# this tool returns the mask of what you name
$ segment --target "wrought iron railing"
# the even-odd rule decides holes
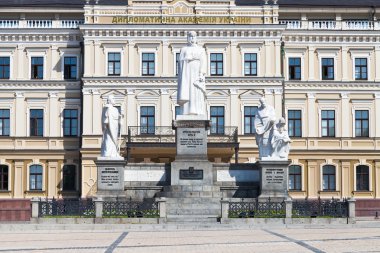
[[[103,217],[119,217],[140,218],[150,218],[159,217],[159,212],[158,203],[153,200],[136,201],[129,199],[131,200],[123,201],[118,200],[116,201],[105,201],[103,204]]]
[[[307,199],[303,200],[297,200],[293,201],[292,217],[348,217],[348,203],[346,199],[341,200],[332,198],[333,199],[327,199],[323,200],[319,198],[314,200]]]
[[[257,199],[253,202],[243,202],[245,201],[237,202],[229,202],[229,218],[285,218],[286,214],[285,205],[285,201],[277,202],[273,201],[269,198],[268,200],[264,201],[258,201]]]
[[[175,143],[175,130],[172,129],[172,126],[155,126],[150,127],[134,126],[130,126],[128,129],[128,143],[136,143],[141,142],[148,143],[146,142],[157,143]],[[208,132],[208,142],[217,143],[222,143],[220,142],[229,143],[234,143],[238,142],[238,129],[239,128],[235,127],[226,126],[222,128],[219,127],[217,132],[212,127]]]
[[[56,199],[40,199],[39,204],[39,217],[56,216],[69,216],[90,217],[95,217],[95,205],[92,199]]]

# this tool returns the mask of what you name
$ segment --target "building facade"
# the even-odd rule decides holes
[[[25,7],[17,1],[1,2],[0,59],[0,198],[61,197],[92,197],[96,192],[96,166],[94,162],[99,155],[102,135],[101,122],[102,108],[108,95],[113,94],[123,117],[121,133],[122,154],[132,163],[164,164],[173,161],[175,156],[174,134],[171,125],[180,109],[176,103],[177,59],[180,50],[186,43],[187,31],[197,31],[199,44],[205,48],[208,60],[207,87],[207,111],[212,122],[208,146],[209,160],[216,163],[225,162],[254,163],[258,157],[258,150],[255,142],[253,121],[260,97],[264,97],[275,109],[278,117],[284,116],[288,123],[288,131],[293,141],[290,156],[292,162],[289,171],[289,194],[295,198],[333,198],[351,197],[367,199],[380,199],[380,35],[379,6],[372,7],[364,1],[361,6],[339,5],[331,1],[311,5],[307,3],[294,3],[290,0],[275,1],[187,0],[138,1],[134,0],[90,1],[71,0],[64,5],[40,1]]]

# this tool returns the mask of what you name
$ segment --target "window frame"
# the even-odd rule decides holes
[[[362,109],[355,109],[354,112],[354,137],[358,137],[367,138],[370,137],[370,110]],[[358,119],[356,116],[357,111],[358,112],[367,112],[367,118],[362,118]],[[367,135],[363,135],[363,121],[367,121],[367,127],[368,125],[367,131]],[[361,125],[360,131],[360,135],[358,136],[357,133],[357,121],[360,121],[360,127]]]
[[[288,187],[289,191],[302,191],[302,185],[303,187],[302,180],[302,175],[303,169],[301,165],[295,164],[291,164],[288,169]],[[292,190],[290,187],[290,180],[291,176],[295,176],[295,180],[297,175],[298,177],[299,175],[299,185],[300,187],[296,189],[296,187],[295,186]],[[299,174],[293,173],[291,175],[290,171],[291,167],[299,167]],[[295,182],[294,185],[297,185],[297,180],[292,181]]]
[[[321,137],[325,137],[329,138],[337,137],[337,133],[336,131],[337,127],[336,118],[336,110],[332,109],[321,109],[320,111],[321,115],[320,124],[320,129]],[[323,112],[326,111],[330,112],[330,111],[334,112],[334,119],[333,117],[334,123],[334,135],[330,135],[330,122],[331,118],[329,118],[329,115],[327,118],[323,118]],[[323,135],[323,121],[326,120],[327,120],[327,135]]]
[[[297,57],[292,56],[287,58],[288,64],[288,80],[293,81],[301,81],[302,79],[302,57],[299,56]],[[291,78],[291,71],[292,67],[297,68],[299,68],[300,72],[299,73],[299,78]],[[291,59],[299,59],[299,65],[291,65],[290,62]],[[297,71],[294,71],[294,75],[296,72]]]
[[[61,191],[64,192],[70,192],[77,191],[78,189],[78,166],[76,164],[72,164],[71,163],[67,164],[63,164],[62,167],[62,184]],[[65,167],[68,166],[73,166],[74,170],[74,176],[73,189],[65,189]]]
[[[63,120],[63,126],[62,124],[63,132],[63,136],[66,137],[75,137],[79,135],[79,110],[75,108],[64,108],[62,112]],[[70,117],[66,118],[65,116],[65,112],[68,111],[76,111],[77,115],[76,114],[76,118]],[[69,130],[70,128],[70,133],[69,135],[65,134],[65,120],[69,120],[69,126],[70,124]],[[75,118],[76,120],[76,130],[75,135],[72,131],[72,126],[73,126],[72,122]],[[71,117],[71,112],[70,115]]]
[[[120,52],[114,51],[110,51],[108,52],[107,53],[107,66],[106,64],[107,72],[107,76],[121,76],[122,65],[121,63],[122,57],[122,53]],[[112,54],[117,55],[118,53],[119,57],[119,60],[110,60],[110,55]],[[119,66],[119,73],[116,73],[116,67],[115,67],[118,62]],[[112,63],[112,67],[113,73],[110,73],[110,69],[109,67],[110,63]]]
[[[30,79],[33,80],[44,80],[45,78],[45,56],[35,55],[37,56],[32,55],[34,56],[30,56]],[[39,78],[34,77],[34,70],[33,66],[37,66],[37,75],[38,73],[38,66],[42,66],[42,76],[43,77]],[[42,65],[38,64],[33,64],[33,58],[41,58],[42,60]]]
[[[337,166],[333,164],[322,164],[321,167],[321,191],[328,192],[337,191],[337,177],[338,179],[337,170]],[[328,173],[325,174],[324,172],[324,168],[328,166],[330,166],[334,168],[334,174]],[[328,177],[328,184],[327,182],[328,187],[326,190],[324,187],[324,176],[327,175]],[[335,179],[331,181],[334,182],[334,189],[331,189],[330,186],[330,178],[333,174],[334,178]]]
[[[79,60],[78,56],[74,55],[65,55],[61,58],[63,58],[63,75],[63,79],[66,80],[78,80],[79,76],[79,72],[78,74],[79,69],[78,64],[79,66]],[[73,78],[66,78],[66,68],[65,59],[68,58],[75,58],[76,60],[76,64],[74,65],[68,65],[71,66],[75,66],[76,76]],[[71,75],[71,70],[70,72],[70,77]]]
[[[354,74],[354,80],[363,81],[368,81],[369,77],[368,79],[369,74],[368,69],[368,63],[369,61],[367,57],[356,57],[354,58],[353,59],[354,71],[353,76]],[[364,60],[366,61],[366,65],[356,65],[356,60]],[[357,78],[356,73],[356,69],[359,68],[360,68],[360,78]],[[365,68],[366,70],[366,78],[363,78],[362,75],[364,72],[363,73],[362,68]]]
[[[254,135],[255,133],[255,127],[254,123],[255,117],[256,112],[257,112],[258,106],[254,105],[243,105],[243,126],[244,130],[243,134],[246,135]],[[250,114],[251,115],[246,114],[246,108],[251,108],[251,110],[255,110],[253,109],[256,108],[256,110],[255,114],[254,115]],[[249,117],[250,121],[250,125],[249,134],[246,130],[246,118]]]
[[[328,81],[335,80],[336,75],[335,70],[336,67],[335,60],[333,57],[322,57],[321,60],[321,80],[326,81],[326,80]],[[330,60],[332,61],[332,65],[324,65],[324,60]],[[332,72],[333,76],[332,77],[328,77],[329,72],[329,68],[332,68]],[[324,75],[325,71],[325,67],[327,70],[327,74],[326,76]]]
[[[212,135],[224,135],[225,133],[225,121],[226,117],[225,112],[225,106],[220,106],[216,105],[214,106],[210,106],[210,118],[211,122],[210,133]],[[219,115],[212,115],[213,108],[217,108],[217,112],[219,108],[223,108],[223,114],[222,116],[218,114]],[[216,118],[216,130],[214,133],[213,129],[212,118]],[[223,124],[218,124],[218,123],[222,118],[223,120]]]
[[[242,65],[243,71],[243,75],[246,76],[252,76],[257,77],[258,75],[258,53],[256,52],[244,52],[243,55],[243,67]],[[256,56],[256,60],[255,61],[249,60],[251,61],[246,61],[245,57],[247,56],[245,55],[254,55]],[[256,74],[252,74],[251,71],[252,73],[251,63],[256,63]],[[246,63],[250,63],[250,69],[249,67],[250,73],[248,74],[246,74],[246,69],[245,67]]]
[[[220,52],[210,52],[209,60],[209,64],[210,68],[209,69],[210,76],[223,76],[225,75],[224,62],[225,58],[224,53]],[[212,61],[212,56],[215,55],[221,55],[222,57],[222,59],[221,60],[215,59],[217,60]],[[216,74],[212,74],[212,63],[216,63]],[[222,65],[222,69],[221,67],[222,73],[220,74],[218,74],[218,64],[221,63]]]
[[[140,111],[139,120],[140,128],[139,126],[140,134],[141,135],[155,135],[156,119],[156,107],[152,105],[140,105],[139,109]],[[143,114],[143,107],[147,107],[147,111],[148,109],[149,108],[153,108],[153,115],[147,114]],[[149,118],[153,118],[153,126],[150,126],[149,123]],[[145,118],[147,123],[145,127],[142,123],[142,119]],[[148,130],[144,131],[143,132],[143,128],[145,128]],[[153,131],[150,131],[151,128],[153,128]]]
[[[1,116],[0,117],[0,125],[1,131],[0,136],[10,136],[11,130],[10,118],[11,114],[11,110],[8,108],[0,108],[0,111],[8,111],[8,118]],[[3,134],[4,132],[4,127],[5,129],[4,124],[5,126],[4,121],[7,120],[8,120],[8,124],[9,128],[8,130],[8,134]]]
[[[302,130],[303,126],[302,121],[302,110],[300,109],[287,109],[287,113],[288,121],[287,120],[288,131],[289,137],[302,137],[303,132]],[[290,111],[299,112],[300,116],[300,118],[291,118],[290,115]],[[299,121],[300,123],[300,135],[296,135],[296,126],[295,121]],[[290,130],[291,130],[289,126],[290,126],[290,121],[294,121],[293,128],[293,132],[291,135]]]
[[[31,191],[44,191],[44,166],[40,164],[36,164],[35,163],[28,165],[28,190]],[[33,188],[32,190],[31,179],[33,175],[34,175],[35,180],[37,178],[38,180],[38,176],[41,176],[41,188]],[[32,166],[40,166],[41,168],[41,173],[34,173],[32,174],[31,170]],[[38,182],[37,180],[36,182]]]
[[[157,57],[156,52],[151,52],[147,51],[145,52],[141,52],[141,69],[140,67],[141,76],[156,76],[157,72],[157,62],[156,64]],[[153,55],[153,61],[150,60],[144,61],[144,55],[147,54]],[[143,71],[144,63],[144,62],[148,63],[148,67],[147,69],[148,73],[146,74],[145,75]],[[150,74],[149,71],[149,63],[152,63],[152,61],[154,65],[153,70],[153,74]]]
[[[44,133],[45,129],[45,125],[44,127],[45,122],[44,121],[45,115],[44,115],[45,110],[40,108],[28,108],[29,110],[29,136],[34,137],[42,137],[46,135]],[[41,110],[42,112],[42,133],[41,135],[36,134],[32,134],[32,124],[31,111],[34,110]],[[38,120],[37,122],[37,132],[38,130]],[[37,118],[37,120],[40,119],[41,119],[41,118]],[[35,117],[34,119],[36,119]]]
[[[0,164],[0,192],[3,191],[9,191],[10,187],[10,183],[11,183],[9,179],[10,179],[10,166],[6,164]],[[6,176],[6,187],[3,186],[5,186],[4,179]],[[4,167],[6,167],[6,173],[3,172]]]
[[[369,192],[371,189],[371,167],[369,165],[363,164],[358,164],[360,165],[355,165],[355,176],[354,174],[355,180],[355,191],[365,192]],[[367,175],[368,188],[366,189],[358,189],[358,184],[360,184],[360,182],[358,182],[358,175]],[[358,174],[358,168],[361,167],[366,167],[368,169],[367,173],[364,173]]]
[[[0,73],[1,73],[0,76],[0,80],[10,80],[11,78],[11,57],[6,55],[1,55],[0,53],[0,58],[7,58],[9,59],[9,63],[8,65],[4,64],[0,65],[0,67],[3,67],[3,71],[1,72]],[[7,65],[8,69],[8,78],[2,77],[1,76],[5,71],[4,69]]]

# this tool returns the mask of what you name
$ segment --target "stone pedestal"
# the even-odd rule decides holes
[[[207,131],[210,125],[210,121],[197,119],[188,119],[185,117],[179,117],[180,119],[173,122],[173,127],[176,131],[176,159],[171,165],[171,185],[213,185],[213,181],[212,164],[208,161],[207,152]]]
[[[259,196],[259,200],[266,200],[270,198],[275,201],[277,200],[282,201],[283,199],[288,197],[288,167],[291,162],[286,160],[281,161],[273,160],[268,160],[264,161],[259,161],[258,165],[260,168],[260,173],[261,181],[260,183],[261,193]]]
[[[111,198],[118,198],[125,197],[124,188],[124,171],[126,163],[125,159],[110,159],[99,157],[95,162],[97,166],[97,196],[104,199]]]

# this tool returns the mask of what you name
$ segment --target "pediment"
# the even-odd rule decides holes
[[[152,90],[144,90],[142,91],[136,95],[136,99],[141,100],[155,101],[159,99],[160,95],[158,91]]]
[[[169,14],[182,15],[187,15],[194,14],[194,5],[195,4],[191,3],[195,1],[178,0],[175,0],[168,4],[169,6],[168,8]]]
[[[241,96],[239,96],[241,100],[257,100],[261,98],[262,96],[263,98],[263,94],[260,93],[253,90],[249,90],[241,94],[239,95]]]
[[[118,90],[111,90],[106,92],[101,95],[101,100],[102,98],[103,103],[105,103],[107,99],[110,95],[113,95],[114,99],[116,103],[116,104],[120,104],[124,101],[125,95],[125,93]]]

